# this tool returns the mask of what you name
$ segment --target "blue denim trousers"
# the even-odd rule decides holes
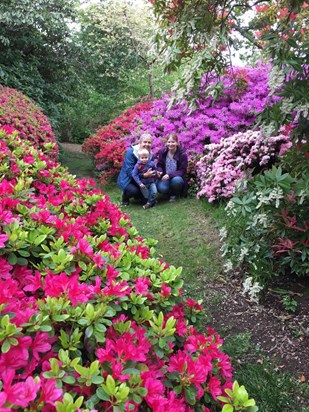
[[[168,194],[172,196],[179,196],[183,191],[185,184],[183,178],[179,176],[176,176],[168,180],[160,180],[157,182],[157,186],[158,192],[164,194]]]
[[[155,202],[157,194],[157,188],[155,183],[152,183],[148,185],[145,185],[145,187],[140,189],[145,199],[147,199],[147,203],[151,204],[153,206]]]

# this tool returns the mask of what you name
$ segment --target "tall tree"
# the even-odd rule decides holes
[[[81,12],[81,37],[84,44],[87,44],[87,48],[92,66],[92,70],[97,73],[99,77],[98,86],[100,86],[100,81],[104,80],[104,87],[115,87],[123,82],[127,78],[129,73],[139,67],[143,68],[147,71],[149,79],[149,94],[152,98],[154,94],[154,88],[152,76],[152,67],[158,56],[156,50],[151,49],[151,40],[154,29],[154,17],[151,9],[147,3],[133,2],[129,0],[107,0],[98,4],[91,4]]]
[[[71,23],[75,20],[77,0],[39,0],[35,1],[29,0],[2,0],[0,10],[0,83],[24,91],[28,96],[33,98],[44,108],[48,115],[54,118],[58,116],[57,104],[71,94],[76,80],[75,72],[72,67],[72,62],[76,60],[77,53],[71,39]]]

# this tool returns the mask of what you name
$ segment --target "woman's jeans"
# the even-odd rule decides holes
[[[134,198],[143,201],[144,199],[144,198],[138,185],[134,182],[135,183],[131,183],[128,185],[123,193],[122,200],[124,202],[129,202],[129,199],[133,197]]]
[[[168,194],[172,196],[176,196],[180,195],[183,191],[185,183],[184,182],[183,178],[179,176],[176,176],[168,180],[160,180],[157,182],[157,186],[158,192],[164,194]]]
[[[153,206],[155,203],[155,201],[157,193],[157,188],[155,183],[153,183],[144,186],[146,187],[140,189],[145,199],[147,199],[147,203],[151,204]]]

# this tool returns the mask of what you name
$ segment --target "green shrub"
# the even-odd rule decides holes
[[[249,289],[255,285],[258,289],[256,282],[265,285],[276,275],[294,274],[298,276],[309,276],[309,254],[307,233],[308,227],[308,198],[309,180],[307,174],[302,174],[297,180],[288,173],[283,172],[281,167],[273,167],[273,169],[255,177],[248,185],[248,190],[232,198],[226,206],[226,211],[229,218],[227,225],[222,232],[225,242],[222,249],[226,260],[227,269],[244,265],[248,274],[252,277],[251,285],[247,285]]]

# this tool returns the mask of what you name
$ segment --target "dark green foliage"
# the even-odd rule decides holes
[[[76,14],[75,10],[76,0],[39,0],[34,2],[29,0],[21,0],[17,2],[12,0],[1,1],[0,18],[0,80],[1,84],[20,90],[40,104],[46,113],[54,122],[58,120],[59,116],[57,104],[71,96],[78,75],[73,68],[73,62],[76,62],[76,49],[71,40],[69,24],[73,22]]]

